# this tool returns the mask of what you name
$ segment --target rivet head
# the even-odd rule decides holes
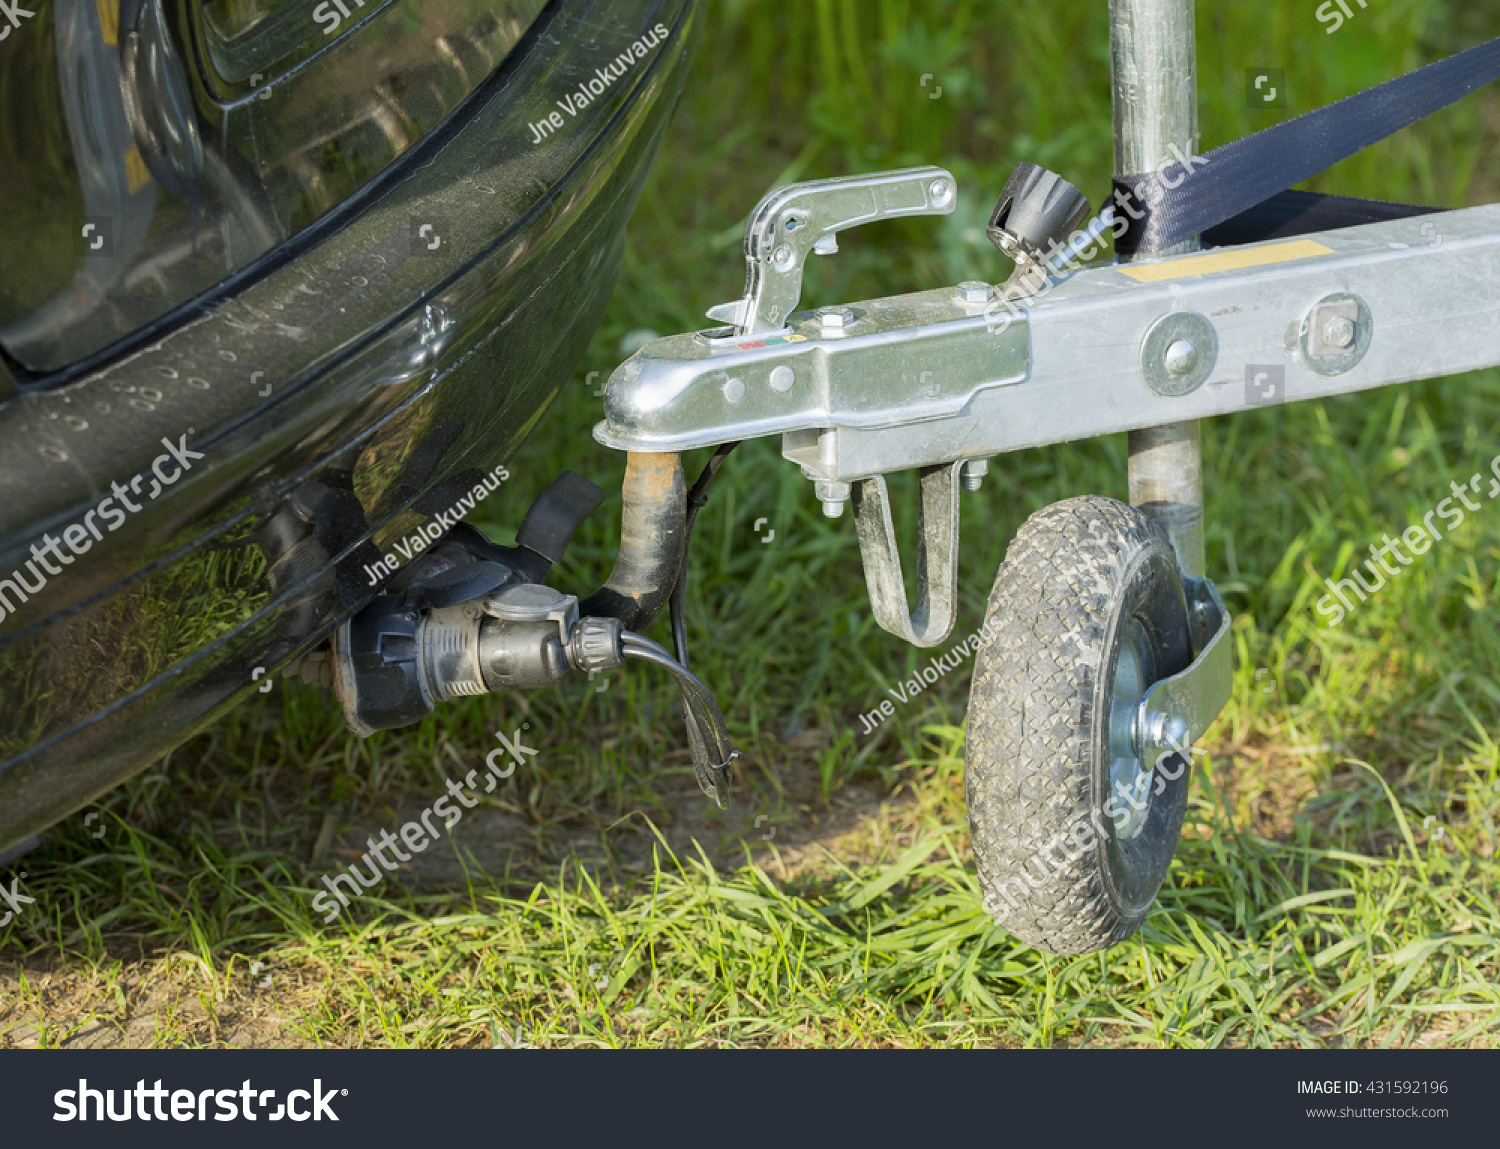
[[[784,365],[779,365],[772,370],[769,379],[770,385],[775,391],[784,393],[792,387],[795,381],[795,375],[792,369]]]
[[[1169,345],[1165,353],[1164,362],[1166,369],[1170,375],[1180,378],[1190,374],[1197,365],[1198,357],[1197,350],[1189,340],[1176,340]]]
[[[737,404],[743,399],[746,393],[746,386],[743,381],[738,378],[729,378],[722,386],[723,395],[730,404]]]
[[[791,247],[786,244],[781,244],[772,252],[772,260],[779,267],[784,267],[792,262],[793,255]]]
[[[1210,321],[1199,313],[1183,310],[1174,310],[1159,317],[1147,330],[1141,345],[1141,367],[1145,382],[1156,394],[1167,397],[1180,397],[1191,393],[1208,381],[1218,359],[1218,337]]]

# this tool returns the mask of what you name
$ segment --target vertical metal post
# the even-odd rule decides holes
[[[1193,154],[1197,133],[1194,0],[1110,0],[1115,173],[1124,176],[1155,171]],[[1203,507],[1200,428],[1196,421],[1134,431],[1129,434],[1129,501],[1160,522],[1169,534],[1184,576],[1204,577]],[[1161,252],[1143,253],[1134,258],[1160,257],[1199,249],[1196,239]]]

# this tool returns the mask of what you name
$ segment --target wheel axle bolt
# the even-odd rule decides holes
[[[1165,712],[1153,711],[1145,714],[1142,724],[1143,754],[1149,758],[1148,767],[1154,765],[1157,757],[1164,752],[1186,752],[1191,733],[1186,720]]]

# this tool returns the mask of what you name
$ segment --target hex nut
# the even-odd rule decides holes
[[[840,481],[816,481],[815,486],[815,494],[822,504],[823,513],[827,518],[838,518],[842,516],[845,504],[852,495],[852,484]]]
[[[990,285],[979,281],[965,281],[958,284],[954,290],[954,297],[958,303],[966,305],[982,305],[988,302],[990,291]]]

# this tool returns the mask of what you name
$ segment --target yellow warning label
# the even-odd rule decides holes
[[[1135,264],[1120,266],[1119,271],[1141,283],[1161,282],[1225,271],[1240,270],[1335,253],[1332,249],[1311,240],[1297,240],[1261,247],[1218,251],[1148,264]]]
[[[133,142],[125,152],[124,156],[128,193],[132,195],[141,190],[150,180],[150,173],[136,146]]]
[[[108,45],[116,45],[119,21],[118,0],[96,0],[96,6],[100,21],[103,42]]]

